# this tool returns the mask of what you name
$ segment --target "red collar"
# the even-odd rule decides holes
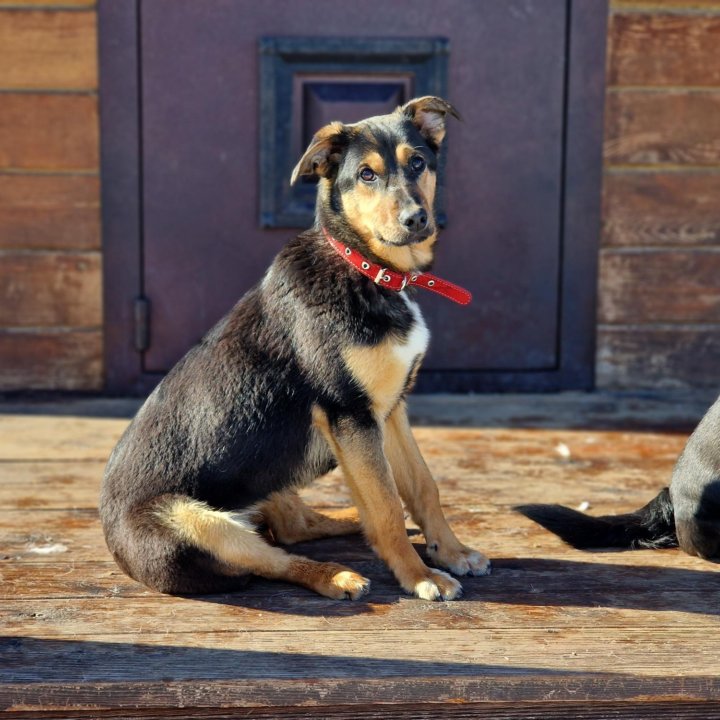
[[[461,305],[468,305],[473,297],[470,292],[452,283],[429,273],[414,272],[410,273],[400,273],[381,266],[368,260],[358,252],[338,241],[323,227],[323,232],[331,247],[347,262],[354,267],[362,274],[381,286],[396,291],[402,291],[406,286],[414,285],[439,294]]]

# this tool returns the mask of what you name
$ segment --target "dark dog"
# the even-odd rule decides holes
[[[393,113],[350,125],[331,123],[316,134],[293,174],[319,176],[316,225],[290,242],[277,256],[259,285],[252,290],[175,366],[146,401],[112,453],[105,473],[100,510],[107,543],[119,565],[132,577],[164,593],[210,593],[238,588],[249,574],[298,583],[330,598],[358,598],[368,590],[370,581],[340,564],[308,560],[267,543],[254,527],[265,522],[281,544],[362,531],[406,591],[427,599],[454,599],[461,593],[460,583],[445,572],[425,566],[407,537],[401,498],[423,531],[432,562],[458,575],[489,573],[488,559],[458,542],[442,513],[437,489],[411,434],[404,402],[426,348],[429,336],[418,306],[407,296],[414,282],[452,297],[453,285],[423,273],[432,264],[436,235],[433,207],[438,152],[444,136],[446,116],[457,112],[439,97],[414,99]],[[339,464],[358,510],[321,514],[303,505],[296,491]]]
[[[675,466],[669,488],[665,488],[648,504],[635,512],[617,516],[591,517],[559,505],[519,505],[516,510],[558,535],[568,543],[578,548],[615,547],[629,548],[634,547],[657,548],[678,546],[687,553],[705,558],[720,558],[720,397],[703,418],[689,439]]]

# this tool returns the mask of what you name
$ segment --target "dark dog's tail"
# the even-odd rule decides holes
[[[560,505],[533,504],[516,506],[515,510],[559,536],[562,540],[575,547],[581,549],[608,547],[631,548],[657,548],[678,547],[678,541],[675,526],[673,507],[668,488],[664,488],[657,497],[640,509],[628,514],[593,517]]]

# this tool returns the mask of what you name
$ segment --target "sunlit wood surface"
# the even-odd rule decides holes
[[[673,550],[589,553],[572,550],[510,509],[518,502],[590,503],[590,513],[622,512],[644,505],[664,484],[693,424],[712,398],[677,401],[573,395],[417,400],[413,405],[417,439],[438,482],[447,516],[461,539],[492,556],[495,570],[490,578],[465,578],[463,599],[439,604],[407,597],[359,536],[303,544],[299,551],[313,558],[342,561],[372,578],[372,590],[364,602],[333,602],[291,585],[256,580],[242,594],[183,598],[158,595],[129,579],[115,566],[104,545],[96,508],[103,465],[133,406],[125,401],[83,401],[61,405],[7,406],[0,419],[0,708],[10,717],[138,717],[556,718],[720,718],[713,701],[720,699],[720,576],[716,566]],[[306,492],[308,501],[319,508],[349,503],[341,478],[331,475]],[[423,553],[423,536],[408,522],[413,541]]]

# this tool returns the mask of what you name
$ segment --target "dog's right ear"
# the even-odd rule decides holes
[[[302,157],[294,169],[291,176],[291,185],[295,183],[300,175],[314,175],[327,178],[338,164],[343,151],[348,145],[347,130],[341,122],[334,122],[323,127],[316,133]]]

